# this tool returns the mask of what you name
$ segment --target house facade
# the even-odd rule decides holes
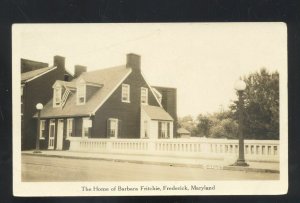
[[[139,55],[133,54],[127,54],[127,60],[125,65],[88,72],[84,72],[76,78],[69,82],[58,80],[53,84],[52,89],[53,98],[47,103],[41,111],[40,118],[40,145],[42,149],[48,149],[65,150],[69,149],[70,140],[75,139],[92,139],[96,138],[119,139],[127,138],[138,139],[172,139],[174,132],[174,118],[164,109],[160,100],[154,90],[146,81],[141,71],[141,59]]]
[[[25,59],[21,59],[21,129],[22,147],[21,145],[22,150],[32,149],[35,147],[36,133],[36,120],[32,117],[36,112],[36,103],[45,103],[49,101],[52,97],[52,92],[51,92],[53,83],[58,80],[72,79],[72,75],[65,70],[65,58],[60,56],[54,56],[54,62],[52,66],[50,66],[46,63],[39,62]]]

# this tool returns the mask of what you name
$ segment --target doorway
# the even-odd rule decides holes
[[[64,121],[63,119],[59,119],[58,121],[57,132],[57,141],[56,145],[57,143],[56,148],[58,150],[62,150],[63,146],[63,131]]]
[[[48,149],[54,149],[54,145],[55,133],[55,120],[53,119],[51,119],[49,125],[49,138],[48,145]]]

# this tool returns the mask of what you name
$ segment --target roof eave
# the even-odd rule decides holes
[[[78,114],[74,115],[56,115],[44,116],[40,116],[41,119],[48,119],[63,118],[67,118],[82,117],[89,117],[92,115],[90,114]],[[37,117],[36,113],[33,117],[33,118],[37,118]]]
[[[53,67],[48,70],[33,77],[25,80],[20,80],[23,81],[25,83],[29,82],[47,73],[51,71],[56,69],[58,67],[56,66]]]

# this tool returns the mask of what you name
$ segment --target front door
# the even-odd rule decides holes
[[[49,125],[49,136],[48,145],[48,149],[54,149],[54,145],[55,133],[55,120],[53,119],[51,119]]]
[[[59,119],[58,121],[57,132],[57,144],[56,149],[58,150],[62,150],[63,146],[63,123],[64,125],[63,119]]]

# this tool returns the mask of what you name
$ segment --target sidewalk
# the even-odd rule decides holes
[[[186,167],[195,167],[207,169],[230,170],[240,171],[255,172],[260,172],[279,173],[279,163],[255,162],[246,162],[250,165],[247,167],[230,166],[235,160],[208,159],[200,158],[178,157],[150,155],[144,155],[122,154],[93,153],[84,152],[64,151],[50,151],[46,150],[41,153],[33,153],[33,151],[23,151],[21,155],[37,156],[56,157],[65,158],[82,159],[97,160],[101,160],[121,162],[126,162],[144,164],[167,165]]]

